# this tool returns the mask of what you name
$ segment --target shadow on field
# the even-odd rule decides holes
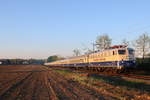
[[[114,75],[114,77],[99,75],[95,74],[92,74],[88,76],[94,79],[99,80],[100,80],[112,85],[117,86],[126,86],[128,88],[132,88],[137,89],[144,92],[144,91],[148,91],[146,92],[150,93],[150,85],[146,84],[142,82],[131,81],[125,80],[120,77],[117,76],[116,78]]]

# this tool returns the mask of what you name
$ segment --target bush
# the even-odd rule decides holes
[[[139,69],[148,70],[150,70],[150,58],[145,58],[144,60],[141,58],[137,58],[136,60],[137,66]]]

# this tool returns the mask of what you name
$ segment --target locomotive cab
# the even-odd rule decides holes
[[[131,67],[135,66],[135,61],[134,54],[134,50],[130,48],[121,48],[119,49],[118,50],[118,58],[119,66],[127,67]]]

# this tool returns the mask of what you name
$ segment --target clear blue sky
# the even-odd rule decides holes
[[[83,49],[87,47],[91,48],[91,44],[96,38],[99,35],[106,33],[113,39],[113,44],[119,44],[122,39],[133,40],[137,38],[141,33],[146,32],[150,33],[150,0],[0,0],[0,47],[1,45],[0,52],[0,58],[45,58],[51,55],[57,54],[63,56],[72,56],[72,50],[75,48]]]

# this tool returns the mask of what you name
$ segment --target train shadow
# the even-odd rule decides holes
[[[119,76],[108,76],[93,74],[91,74],[88,76],[97,80],[101,80],[111,85],[118,86],[124,86],[130,89],[130,88],[135,89],[137,89],[143,92],[145,92],[145,91],[149,93],[150,93],[150,85],[139,81],[132,81],[126,80]]]

